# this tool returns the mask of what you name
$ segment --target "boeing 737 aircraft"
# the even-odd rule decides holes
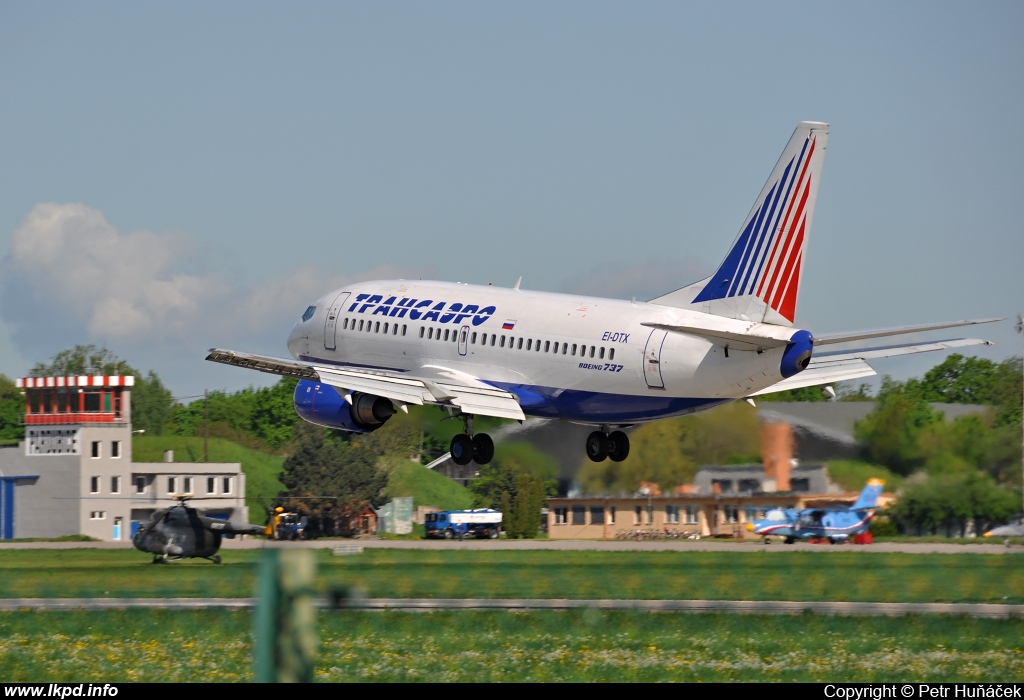
[[[563,419],[596,427],[585,442],[586,453],[593,461],[626,459],[630,445],[624,427],[690,413],[761,394],[866,377],[875,373],[865,360],[981,344],[983,340],[959,339],[843,351],[827,350],[836,344],[998,320],[961,321],[872,331],[821,335],[794,326],[802,272],[828,137],[828,123],[800,122],[719,268],[710,277],[644,303],[541,292],[452,283],[400,280],[361,282],[334,290],[309,305],[287,339],[291,361],[213,348],[207,360],[300,378],[294,394],[295,409],[305,421],[358,433],[374,431],[407,405],[435,404],[464,420],[466,430],[451,441],[451,456],[457,464],[487,464],[493,456],[493,441],[485,433],[474,433],[473,418],[478,415],[521,420],[528,416]]]

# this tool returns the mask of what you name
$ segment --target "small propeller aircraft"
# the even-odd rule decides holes
[[[179,560],[187,558],[205,558],[217,564],[221,564],[221,558],[216,553],[221,545],[222,537],[232,538],[240,534],[264,534],[264,527],[245,523],[236,523],[203,515],[195,508],[186,505],[186,501],[191,499],[188,495],[178,495],[178,505],[156,511],[151,520],[143,524],[133,538],[133,545],[141,551],[153,554],[153,564],[166,563],[170,560]]]
[[[763,537],[766,544],[771,543],[771,536],[782,536],[786,544],[792,544],[798,539],[827,539],[832,543],[844,542],[847,537],[867,531],[884,484],[882,480],[870,479],[855,503],[847,508],[770,509],[764,519],[747,524],[747,530]]]

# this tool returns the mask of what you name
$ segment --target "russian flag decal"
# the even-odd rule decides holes
[[[506,320],[502,327],[502,330],[513,330],[516,320]]]

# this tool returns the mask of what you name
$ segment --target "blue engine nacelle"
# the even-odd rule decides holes
[[[793,376],[807,368],[813,353],[813,337],[811,333],[805,330],[799,330],[792,335],[783,355],[780,368],[781,375],[785,378]]]
[[[294,392],[294,407],[299,416],[308,422],[326,427],[362,433],[372,432],[381,427],[395,412],[392,402],[382,397],[367,394],[351,393],[352,403],[348,403],[335,388],[329,385],[304,379],[299,381]]]

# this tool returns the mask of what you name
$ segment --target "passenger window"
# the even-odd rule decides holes
[[[379,333],[380,331],[380,322],[376,322],[374,331],[375,333]]]
[[[517,349],[522,349],[523,347],[523,340],[521,337],[518,341]]]
[[[604,359],[605,355],[605,348],[601,346],[599,356],[600,359]]]
[[[315,306],[309,306],[306,310],[302,316],[303,322],[307,321],[314,315],[316,308]]]
[[[615,350],[616,349],[612,348],[609,351],[609,358],[610,360],[614,360],[615,354]]]
[[[364,330],[363,329],[364,321],[360,319],[358,329],[360,331]]]
[[[476,344],[477,338],[477,332],[473,332],[471,335],[471,341],[469,341],[473,344]]]
[[[526,348],[528,351],[532,349],[532,343],[533,343],[532,339],[528,339],[527,344],[527,348]]]
[[[427,338],[429,339],[433,339],[433,329],[431,326],[427,331]]]
[[[491,334],[490,343],[490,344],[493,348],[496,342],[496,334]]]
[[[398,332],[398,325],[397,323],[393,325],[393,327],[392,334],[396,336],[397,336]]]
[[[580,354],[581,358],[586,356],[587,346],[583,345],[580,349]]]
[[[594,358],[595,356],[595,346],[591,346],[590,349],[589,354],[590,358]]]
[[[501,335],[500,340],[500,347],[505,347],[506,337],[507,336]]]
[[[563,342],[562,347],[562,353],[563,355],[568,354],[568,344]]]
[[[386,321],[384,324],[383,331],[384,334],[387,334],[389,329],[389,325]]]
[[[544,346],[544,352],[550,352],[550,341],[545,341]]]
[[[574,343],[571,347],[571,355],[574,356],[576,355],[577,349],[577,345],[575,344]]]
[[[366,332],[372,332],[373,323],[368,321],[366,325]]]
[[[542,341],[538,340],[535,343],[535,348],[536,352],[540,352],[541,348],[541,342]]]
[[[466,342],[467,336],[468,336],[468,332],[464,329],[462,332],[461,342]]]
[[[406,334],[407,327],[406,324],[403,324],[402,329],[402,335],[405,336]]]
[[[343,324],[343,330],[347,330],[348,328],[349,319],[347,318],[345,318]]]
[[[509,347],[510,349],[514,347],[515,338],[510,336],[509,339]]]
[[[422,327],[420,329],[420,338],[423,338],[425,334],[425,329],[426,328]]]

